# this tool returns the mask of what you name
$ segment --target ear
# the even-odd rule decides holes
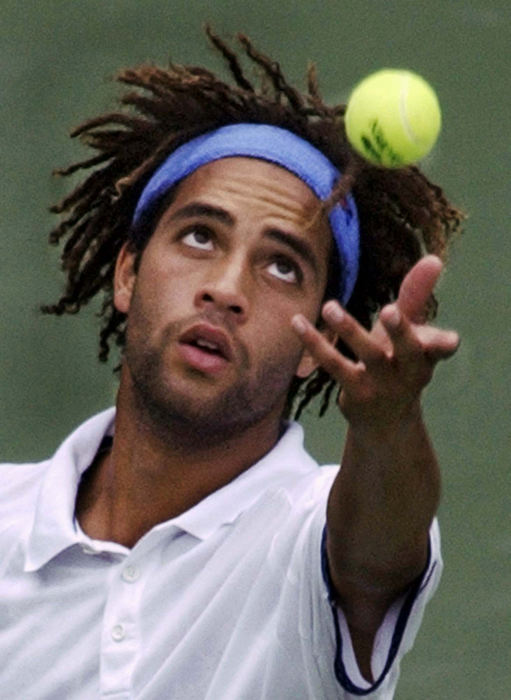
[[[117,258],[114,276],[114,305],[117,310],[123,313],[128,313],[130,307],[132,295],[136,279],[135,262],[136,253],[130,250],[127,242],[122,247]]]
[[[296,371],[294,375],[301,379],[305,379],[311,375],[318,367],[319,363],[306,346],[303,351],[301,359]],[[332,345],[335,345],[338,339],[338,335],[330,328],[328,327],[321,321],[317,329],[320,334]]]

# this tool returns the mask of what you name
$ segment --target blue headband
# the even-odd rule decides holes
[[[134,213],[133,224],[136,228],[151,214],[155,206],[173,185],[207,163],[227,157],[251,157],[264,160],[281,166],[298,177],[323,201],[327,199],[340,176],[339,172],[326,156],[308,142],[290,131],[266,124],[235,124],[223,127],[195,138],[177,148],[155,172],[142,192]],[[344,202],[333,207],[328,216],[333,235],[339,254],[342,272],[341,277],[339,298],[344,306],[348,302],[357,278],[359,259],[359,233],[357,209],[353,197],[348,194]]]

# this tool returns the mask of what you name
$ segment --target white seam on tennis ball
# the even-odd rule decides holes
[[[400,115],[403,126],[408,137],[414,144],[419,145],[419,140],[414,133],[409,123],[407,115],[406,104],[408,95],[410,80],[410,75],[406,74],[404,77],[400,92],[399,107]]]

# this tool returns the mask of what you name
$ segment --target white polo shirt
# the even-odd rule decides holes
[[[0,698],[31,700],[166,700],[314,700],[364,697],[381,700],[393,697],[401,657],[411,647],[426,604],[437,584],[441,567],[438,530],[435,522],[430,537],[430,561],[421,582],[390,610],[377,635],[372,661],[376,682],[372,687],[359,676],[343,614],[330,602],[323,546],[326,500],[337,467],[319,467],[304,450],[301,427],[292,423],[275,448],[254,466],[180,516],[154,527],[131,550],[115,543],[92,540],[81,531],[73,515],[79,478],[92,462],[105,434],[113,432],[114,412],[112,408],[86,422],[65,441],[52,459],[38,464],[0,464]]]

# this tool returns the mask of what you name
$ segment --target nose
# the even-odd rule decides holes
[[[217,266],[214,270],[209,270],[206,278],[196,293],[195,300],[195,305],[197,309],[216,311],[226,314],[237,323],[244,323],[247,317],[248,307],[248,299],[245,291],[246,283],[246,271],[240,262],[232,261]]]

